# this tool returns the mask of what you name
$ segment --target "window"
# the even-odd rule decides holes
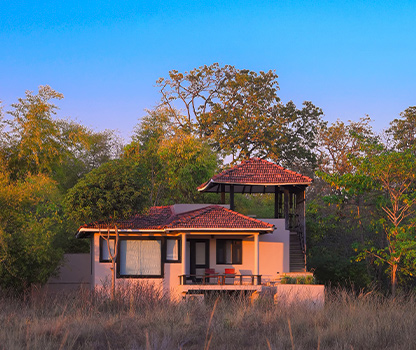
[[[217,264],[242,264],[242,240],[233,240],[217,239],[216,244]]]
[[[162,265],[161,245],[161,240],[135,240],[131,239],[129,240],[120,240],[119,257],[117,267],[118,277],[135,277],[150,278],[161,277],[163,276]]]
[[[100,257],[99,261],[102,262],[111,262],[111,259],[108,251],[108,247],[107,240],[100,236]],[[111,253],[114,255],[115,238],[109,238],[108,243],[109,241]]]
[[[169,262],[180,262],[180,240],[177,238],[167,238],[166,241],[166,261]]]

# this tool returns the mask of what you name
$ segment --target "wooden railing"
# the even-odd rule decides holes
[[[224,274],[214,273],[216,274],[201,275],[183,274],[179,276],[180,281],[180,285],[195,284],[207,285],[211,284],[224,285],[234,285],[237,280],[237,285],[243,285],[243,279],[249,279],[250,285],[254,285],[256,281],[259,286],[261,283],[261,275],[243,274]],[[228,278],[234,281],[231,283],[226,283]],[[214,283],[211,282],[214,281]]]

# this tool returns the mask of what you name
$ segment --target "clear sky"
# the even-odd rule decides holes
[[[367,114],[373,119],[375,128],[381,130],[404,109],[416,103],[416,1],[326,1],[322,0],[304,1],[216,1],[152,1],[148,0],[88,1],[39,1],[0,0],[0,97],[6,109],[28,90],[37,91],[38,86],[47,84],[65,95],[65,99],[58,102],[61,117],[68,116],[97,130],[118,129],[126,141],[139,118],[145,114],[144,109],[155,107],[160,97],[154,82],[160,77],[166,77],[171,69],[186,71],[202,65],[217,62],[255,71],[274,69],[279,76],[280,96],[284,102],[293,100],[299,107],[304,100],[309,100],[324,110],[326,120],[355,120]]]

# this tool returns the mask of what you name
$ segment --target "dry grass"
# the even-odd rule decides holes
[[[10,297],[0,297],[0,350],[27,349],[36,350],[63,349],[234,349],[414,349],[416,342],[416,299],[414,295],[404,295],[393,299],[374,294],[362,294],[355,296],[344,291],[334,291],[328,294],[325,307],[320,310],[310,310],[301,305],[288,307],[276,306],[271,299],[261,298],[252,304],[244,298],[210,300],[206,302],[185,302],[173,303],[151,287],[144,285],[119,291],[118,300],[112,303],[104,294],[84,292],[63,295],[36,297],[23,301]]]

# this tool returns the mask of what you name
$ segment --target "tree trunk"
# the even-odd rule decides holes
[[[392,295],[394,297],[396,296],[397,280],[397,271],[398,265],[394,264],[395,265],[392,265],[391,275],[391,279]]]
[[[112,277],[111,290],[111,300],[114,301],[115,299],[115,277],[116,279],[115,270],[115,260],[113,257],[112,262],[111,273]]]

